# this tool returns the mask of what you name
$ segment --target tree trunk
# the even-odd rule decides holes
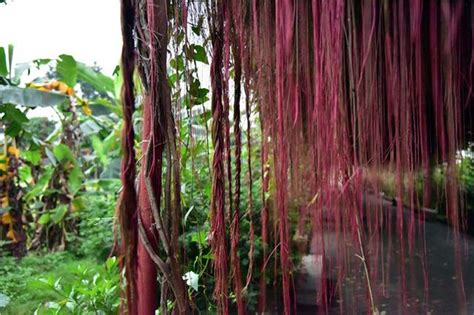
[[[158,299],[157,272],[155,264],[150,257],[142,242],[138,241],[137,258],[137,311],[139,315],[144,315],[153,314],[158,306]],[[138,193],[139,212],[138,214],[142,222],[145,229],[148,233],[148,239],[153,240],[154,238],[151,232],[153,228],[152,225],[153,221],[151,207],[145,184],[145,178],[146,174],[145,163],[142,163]],[[147,152],[150,135],[152,117],[151,102],[147,95],[144,102],[143,118],[142,145],[142,152]],[[158,169],[162,170],[159,165]]]

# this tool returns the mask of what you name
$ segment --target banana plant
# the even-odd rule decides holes
[[[120,131],[117,122],[121,114],[120,106],[118,101],[120,78],[113,79],[76,60],[71,55],[61,55],[56,59],[37,59],[30,63],[13,65],[13,47],[0,48],[0,121],[4,128],[4,139],[8,142],[16,142],[21,147],[20,160],[22,165],[17,165],[18,182],[22,192],[21,202],[28,210],[23,217],[27,219],[29,225],[21,224],[22,216],[13,220],[34,231],[34,236],[30,243],[30,248],[35,249],[47,244],[50,249],[65,248],[68,234],[74,231],[76,225],[72,213],[81,209],[82,205],[81,198],[84,188],[83,184],[85,176],[89,176],[91,165],[99,164],[103,170],[110,164],[110,153],[115,152],[119,155],[118,139]],[[59,122],[45,122],[52,126],[52,130],[48,135],[39,136],[44,131],[29,127],[36,119],[27,117],[27,112],[36,107],[50,107],[58,114]],[[40,78],[22,85],[22,75],[34,68],[50,67],[48,78]],[[83,85],[89,85],[94,92],[92,99],[86,99],[82,90]],[[100,112],[117,117],[116,121],[112,122],[93,112]],[[83,142],[89,142],[89,148],[84,148]],[[95,163],[90,163],[91,156],[95,156]],[[4,213],[12,211],[1,208]]]

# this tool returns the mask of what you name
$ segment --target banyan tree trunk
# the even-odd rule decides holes
[[[137,255],[137,314],[151,314],[158,308],[158,291],[157,272],[155,264],[146,250],[142,242],[138,242]],[[138,203],[139,215],[146,231],[152,231],[153,220],[151,207],[145,183],[145,172],[146,174],[145,164],[143,164],[141,170],[140,175],[138,195],[139,196]],[[143,116],[144,117],[142,134],[144,139],[150,139],[151,124],[152,116],[149,98],[145,98]],[[143,141],[142,147],[142,151],[147,153],[148,145],[148,141]],[[155,183],[161,178],[161,171],[152,177]],[[151,232],[148,239],[154,239]],[[158,170],[161,170],[161,165],[158,165]]]
[[[161,312],[166,315],[168,300],[175,301],[175,313],[186,314],[190,309],[190,302],[183,276],[178,238],[180,234],[181,218],[180,163],[178,154],[175,125],[167,75],[168,22],[169,0],[122,0],[122,31],[123,37],[122,68],[124,79],[122,97],[125,125],[123,132],[123,142],[124,158],[122,162],[122,175],[123,189],[119,206],[119,215],[122,228],[122,250],[125,257],[124,265],[127,281],[127,305],[129,314],[153,314],[159,306],[159,298],[157,277],[161,278]],[[135,170],[134,134],[132,116],[135,108],[134,85],[134,73],[136,69],[140,77],[143,91],[142,159],[137,189],[134,184]]]

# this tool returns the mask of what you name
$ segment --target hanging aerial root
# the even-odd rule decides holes
[[[225,203],[225,173],[224,169],[225,155],[225,141],[224,110],[222,101],[223,93],[223,66],[222,62],[223,58],[224,3],[224,1],[219,0],[212,9],[215,15],[210,29],[213,49],[211,68],[212,106],[212,137],[214,148],[214,154],[212,164],[212,189],[211,212],[211,234],[209,238],[210,244],[215,257],[214,264],[215,287],[214,296],[217,302],[217,309],[218,313],[225,314],[229,313],[228,278],[228,270],[226,238]]]
[[[238,252],[240,237],[240,220],[241,176],[241,158],[242,146],[240,122],[240,108],[241,88],[242,66],[240,38],[238,31],[234,30],[232,34],[232,50],[234,62],[234,93],[233,116],[235,147],[235,167],[234,180],[233,203],[232,203],[230,235],[231,249],[230,248],[232,274],[238,314],[245,314],[245,310],[244,301],[242,296],[243,292],[242,277],[240,265],[240,259]],[[232,20],[234,28],[240,21],[240,7],[235,5],[241,4],[239,0],[233,1],[232,12],[235,18]]]
[[[466,114],[472,113],[473,54],[469,49],[473,44],[473,12],[465,0],[437,1],[408,0],[380,1],[363,0],[305,1],[290,0],[268,1],[217,0],[203,3],[209,10],[209,31],[212,44],[211,82],[212,92],[212,141],[213,145],[211,219],[209,240],[214,257],[215,297],[218,313],[229,314],[229,286],[232,282],[239,314],[245,313],[245,289],[259,282],[259,311],[265,311],[267,297],[265,277],[270,256],[268,246],[274,245],[280,256],[274,261],[276,297],[284,314],[290,314],[294,305],[290,296],[292,281],[290,219],[293,209],[308,209],[313,219],[310,236],[318,248],[312,249],[323,257],[322,277],[334,277],[339,289],[354,261],[353,249],[363,263],[368,298],[367,305],[374,311],[381,291],[385,295],[390,273],[390,251],[396,246],[402,261],[417,252],[417,240],[424,235],[424,222],[415,210],[433,203],[433,171],[439,167],[446,176],[444,191],[446,217],[454,231],[456,252],[461,252],[462,200],[457,169],[458,153],[466,144]],[[133,272],[141,270],[136,265],[137,237],[155,263],[169,286],[169,294],[179,300],[184,299],[179,246],[180,188],[179,147],[167,83],[167,0],[122,0],[124,46],[122,60],[124,76],[124,159],[122,163],[122,249],[126,254],[126,268],[129,286],[128,300],[135,301]],[[131,118],[134,108],[133,73],[136,63],[145,91],[144,139],[150,140],[140,190],[140,226],[136,214],[134,137]],[[239,259],[242,152],[240,104],[242,82],[245,90],[248,183],[249,265],[244,285]],[[254,222],[253,169],[260,161],[253,158],[252,148],[261,148],[262,206],[260,215],[263,256],[257,262],[255,236],[259,228]],[[367,174],[388,174],[396,207],[369,204],[372,197],[377,199],[384,185]],[[406,302],[410,283],[404,275],[411,266],[400,264],[399,271],[402,301]],[[332,290],[325,278],[321,284],[324,307],[329,307]],[[253,109],[258,110],[261,126],[261,137],[251,138],[259,132],[252,129]],[[190,14],[186,2],[180,1],[184,31]],[[233,61],[234,102],[232,110],[229,95]],[[231,158],[232,138],[235,142],[235,159]],[[300,231],[308,230],[302,218]],[[130,313],[134,315],[133,303],[129,303]],[[257,263],[262,278],[256,277]],[[233,131],[229,118],[233,110]],[[459,270],[459,283],[462,288],[462,274]],[[163,259],[163,254],[174,258]]]
[[[117,207],[118,211],[118,216],[121,228],[121,253],[124,257],[122,266],[125,270],[126,284],[126,297],[128,312],[130,314],[136,314],[135,304],[136,302],[136,264],[137,230],[136,221],[137,197],[135,187],[135,180],[136,176],[135,161],[134,139],[135,137],[132,118],[135,105],[133,76],[135,67],[135,54],[133,38],[132,32],[135,27],[135,20],[133,4],[132,0],[121,0],[121,8],[122,38],[123,43],[121,61],[121,66],[123,79],[122,94],[122,103],[124,122],[124,126],[122,132],[122,146],[123,154],[121,166],[121,177],[123,188]],[[124,312],[124,306],[122,306],[122,312]]]

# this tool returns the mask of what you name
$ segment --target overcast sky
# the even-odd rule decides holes
[[[120,12],[119,0],[7,0],[7,5],[0,5],[0,46],[11,44],[15,46],[14,63],[26,62],[39,58],[54,58],[64,53],[73,55],[77,60],[89,64],[96,62],[102,67],[105,73],[110,75],[118,63],[121,49]]]

